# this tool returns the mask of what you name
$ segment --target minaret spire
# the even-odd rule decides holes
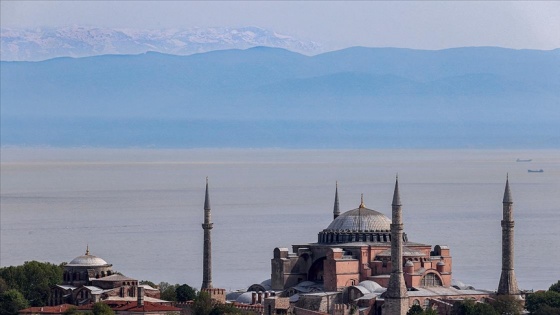
[[[206,177],[206,184],[205,197],[204,210],[209,210],[211,209],[210,204],[209,192],[208,187],[208,177]]]
[[[398,175],[397,173],[396,179],[394,191],[393,197],[392,206],[401,206],[400,196],[398,182]]]
[[[333,214],[333,219],[336,219],[340,214],[339,206],[338,189],[338,181],[336,181],[335,196]]]
[[[208,182],[208,177],[206,177],[205,203],[204,204],[204,222],[202,225],[204,232],[203,264],[203,280],[202,284],[201,289],[205,289],[212,288],[212,277],[211,254],[211,229],[213,228],[213,224],[211,221],[211,214],[209,193]]]
[[[514,270],[514,231],[513,208],[513,202],[509,185],[509,176],[507,176],[503,200],[503,218],[501,222],[502,230],[502,268],[500,280],[497,293],[504,295],[519,295],[519,290]]]
[[[509,174],[507,174],[506,179],[506,183],[503,200],[503,203],[513,203],[513,199],[512,198],[510,189],[509,184]]]
[[[403,243],[402,204],[401,206],[398,184],[398,175],[395,184],[392,206],[391,240],[391,257],[392,269],[387,290],[385,294],[384,314],[404,315],[409,311],[407,292],[403,272],[403,259],[402,259]]]

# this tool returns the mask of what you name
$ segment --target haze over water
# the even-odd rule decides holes
[[[340,208],[344,211],[356,208],[363,192],[366,206],[389,216],[395,176],[398,172],[405,229],[410,241],[432,244],[450,245],[453,261],[453,278],[482,289],[496,289],[501,271],[501,232],[502,200],[506,176],[508,172],[514,201],[515,239],[515,271],[521,289],[545,289],[560,278],[560,150],[511,151],[503,150],[221,150],[191,150],[2,148],[0,266],[17,265],[30,260],[46,261],[58,264],[84,254],[87,243],[93,254],[113,264],[113,269],[133,278],[156,282],[185,283],[199,288],[202,280],[202,229],[205,176],[209,177],[213,228],[213,282],[216,287],[239,289],[270,278],[270,261],[274,248],[316,242],[318,233],[332,221],[335,181],[339,182]],[[527,169],[542,169],[544,173],[528,173]],[[516,162],[516,158],[533,159],[528,163]]]

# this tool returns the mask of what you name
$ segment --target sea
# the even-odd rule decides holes
[[[19,265],[32,260],[59,264],[84,254],[86,250],[112,264],[115,271],[139,280],[186,284],[199,288],[202,280],[203,212],[205,182],[208,177],[214,227],[212,231],[212,272],[214,286],[232,290],[242,289],[270,278],[273,248],[316,242],[318,233],[332,222],[335,186],[338,181],[341,212],[356,208],[363,193],[365,206],[390,216],[393,187],[398,173],[405,231],[410,241],[450,247],[453,258],[453,278],[479,289],[496,290],[501,270],[501,233],[502,201],[506,179],[508,175],[514,203],[515,235],[515,270],[520,288],[530,290],[545,289],[560,279],[560,150],[300,150],[278,149],[153,149],[55,148],[3,147],[1,151],[0,266]],[[528,169],[544,171],[532,174]]]

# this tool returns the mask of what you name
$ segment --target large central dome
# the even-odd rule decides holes
[[[363,207],[361,207],[345,212],[332,221],[326,230],[333,231],[386,231],[390,230],[391,220],[383,214],[377,211]]]
[[[335,202],[335,219],[331,222],[329,226],[318,234],[318,243],[328,244],[337,243],[372,242],[377,242],[388,243],[391,239],[391,220],[383,214],[377,211],[365,207],[362,200],[360,206],[355,209],[347,211],[342,214],[337,216],[337,205]],[[403,241],[407,237],[403,233]]]

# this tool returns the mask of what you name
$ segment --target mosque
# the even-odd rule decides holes
[[[404,230],[398,178],[396,178],[392,201],[392,218],[365,206],[363,199],[357,208],[341,213],[339,207],[338,184],[335,191],[333,221],[323,230],[318,233],[317,242],[292,246],[292,250],[275,247],[271,261],[271,279],[249,287],[246,293],[227,296],[229,300],[255,305],[255,293],[265,292],[265,296],[287,297],[298,315],[307,311],[329,314],[350,314],[349,305],[358,309],[359,314],[379,315],[384,314],[405,314],[414,305],[435,309],[440,314],[449,314],[455,302],[467,299],[485,303],[499,295],[508,295],[521,298],[513,267],[513,203],[508,179],[506,183],[503,199],[502,242],[502,272],[497,292],[478,290],[452,280],[452,258],[449,246],[423,244],[409,240]]]

